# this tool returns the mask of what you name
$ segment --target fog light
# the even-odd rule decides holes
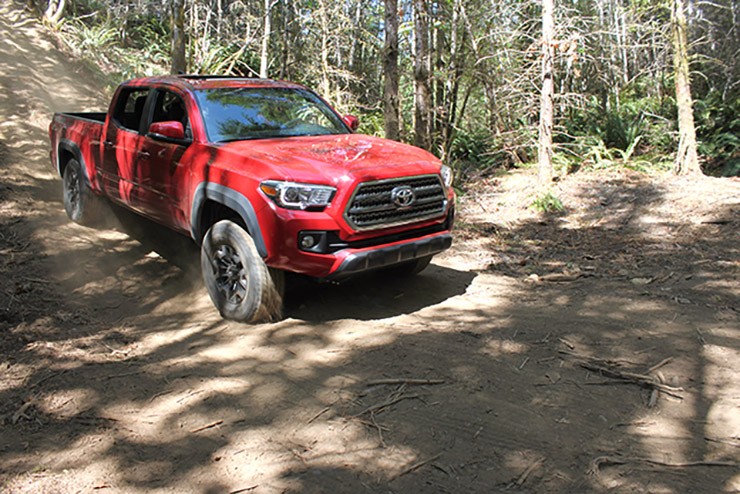
[[[305,235],[302,239],[301,242],[301,247],[304,249],[309,249],[314,246],[316,242],[313,236],[309,235]]]
[[[328,252],[328,248],[327,231],[301,231],[298,236],[298,248],[303,251],[315,253],[319,253],[319,254]]]

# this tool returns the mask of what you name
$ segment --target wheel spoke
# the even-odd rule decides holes
[[[211,263],[216,280],[215,279],[217,288],[229,302],[237,304],[242,302],[246,296],[248,284],[246,273],[239,254],[229,245],[221,245],[213,251],[211,258]]]
[[[68,199],[70,204],[77,205],[79,202],[80,191],[79,188],[79,177],[77,171],[74,169],[70,169],[66,184],[67,188]]]

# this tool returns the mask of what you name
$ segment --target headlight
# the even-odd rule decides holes
[[[328,186],[309,184],[278,181],[267,181],[260,184],[260,190],[273,200],[279,206],[290,209],[322,209],[330,204],[336,189]]]
[[[442,165],[440,170],[440,174],[443,180],[445,187],[451,187],[453,180],[453,173],[450,167],[446,165]]]

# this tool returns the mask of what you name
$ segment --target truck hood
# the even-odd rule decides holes
[[[255,161],[274,170],[275,176],[270,178],[302,182],[336,184],[341,181],[368,180],[377,180],[402,176],[438,173],[441,165],[440,160],[430,153],[419,148],[389,140],[365,135],[347,134],[341,135],[298,137],[242,141],[221,145],[219,151],[235,155],[236,161],[242,161],[244,167]]]

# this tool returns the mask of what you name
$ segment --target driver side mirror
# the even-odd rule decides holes
[[[359,118],[353,115],[347,115],[343,117],[343,120],[348,127],[354,132],[358,129],[360,123]]]
[[[155,139],[164,140],[183,141],[185,138],[185,131],[182,122],[172,120],[174,121],[167,121],[155,122],[150,125],[148,133],[149,136]]]

